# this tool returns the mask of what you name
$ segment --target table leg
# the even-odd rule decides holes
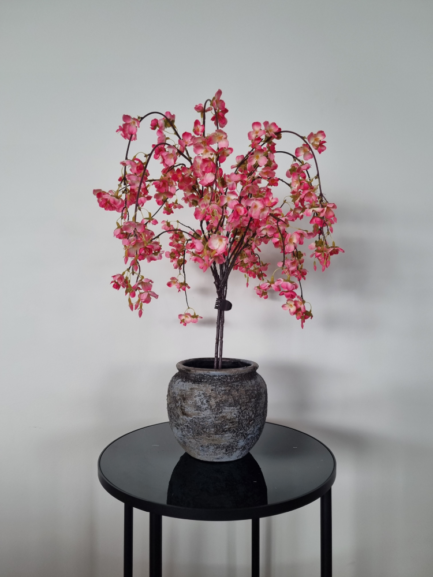
[[[331,488],[327,493],[321,497],[321,577],[332,577],[332,511]]]
[[[259,577],[260,571],[260,519],[252,519],[252,577]]]
[[[133,577],[133,507],[125,503],[124,516],[124,577]]]
[[[150,577],[162,577],[162,516],[157,514],[150,513],[150,537],[149,541],[150,549],[150,556],[149,554],[150,562]]]

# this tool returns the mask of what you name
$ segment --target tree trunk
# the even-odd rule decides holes
[[[221,306],[219,306],[218,309],[216,324],[216,336],[215,343],[214,364],[214,369],[220,368],[219,367],[219,339],[221,323],[221,319],[222,313]]]
[[[225,311],[224,309],[227,292],[227,282],[223,288],[217,292],[219,303],[216,324],[215,354],[214,359],[214,368],[218,369],[222,368],[223,346],[224,327],[225,319]]]

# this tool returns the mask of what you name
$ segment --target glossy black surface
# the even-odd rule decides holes
[[[174,437],[167,422],[134,431],[116,440],[105,449],[100,457],[98,471],[100,481],[106,490],[116,498],[137,508],[162,515],[188,519],[215,520],[234,520],[264,517],[292,510],[305,505],[324,495],[334,483],[336,472],[336,461],[329,449],[316,439],[299,431],[278,425],[266,423],[263,434],[249,455],[240,460],[229,463],[207,463],[196,460],[185,454]]]
[[[267,504],[267,487],[261,470],[257,462],[251,454],[247,454],[244,458],[228,463],[215,463],[200,461],[185,453],[180,459],[173,471],[168,488],[167,503],[182,507],[204,509],[235,509],[253,507]]]

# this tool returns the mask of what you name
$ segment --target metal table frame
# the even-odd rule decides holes
[[[133,508],[149,512],[149,577],[162,577],[162,519],[164,515],[179,518],[213,521],[218,520],[244,520],[248,518],[245,510],[240,510],[238,514],[227,516],[227,513],[214,511],[210,519],[206,511],[195,510],[192,515],[190,509],[184,509],[177,507],[174,513],[169,506],[154,504],[140,500],[114,487],[104,476],[101,470],[100,463],[102,453],[99,462],[98,473],[100,482],[110,494],[124,503],[124,577],[133,577]],[[321,577],[332,577],[332,498],[331,489],[336,477],[335,459],[331,452],[327,449],[334,459],[334,470],[326,482],[315,490],[295,500],[276,506],[257,507],[248,511],[251,521],[251,553],[252,577],[260,577],[260,518],[271,516],[300,508],[320,498],[320,533]]]
[[[331,489],[321,498],[320,510],[321,544],[321,577],[332,577],[332,512]],[[162,515],[150,513],[149,526],[149,577],[162,577]],[[133,577],[133,507],[125,503],[124,522],[124,577]],[[252,568],[251,577],[260,577],[260,518],[252,519],[251,543],[252,547],[251,564]]]

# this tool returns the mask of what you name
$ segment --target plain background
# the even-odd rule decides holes
[[[113,577],[122,574],[122,507],[97,482],[96,463],[100,451],[117,436],[139,427],[166,420],[165,389],[179,359],[212,355],[215,313],[211,279],[196,269],[189,279],[196,289],[192,304],[205,319],[199,326],[180,327],[176,315],[184,310],[183,298],[164,286],[172,272],[167,260],[148,268],[161,298],[146,309],[142,320],[128,311],[125,298],[110,288],[110,276],[122,270],[121,246],[113,238],[114,214],[99,210],[91,190],[114,187],[126,142],[114,133],[123,114],[141,115],[153,109],[175,112],[180,129],[189,131],[195,116],[193,106],[221,88],[229,110],[227,131],[239,155],[252,122],[268,120],[303,133],[325,129],[329,148],[320,158],[326,194],[339,206],[334,238],[346,250],[325,273],[312,273],[304,287],[316,317],[304,329],[274,300],[259,300],[240,274],[232,277],[229,297],[235,305],[227,320],[225,354],[257,360],[270,392],[269,420],[295,427],[317,436],[332,448],[338,460],[338,475],[334,490],[334,561],[336,577],[430,577],[433,570],[433,449],[431,216],[432,212],[432,2],[420,0],[319,0],[259,2],[255,0],[58,1],[3,0],[0,6],[1,80],[1,379],[0,577]],[[250,575],[249,523],[206,523],[168,520],[164,522],[164,577],[240,577]],[[265,577],[308,577],[319,574],[319,505],[315,503],[302,510],[263,521],[262,562]],[[147,575],[147,513],[136,514],[136,575]]]

